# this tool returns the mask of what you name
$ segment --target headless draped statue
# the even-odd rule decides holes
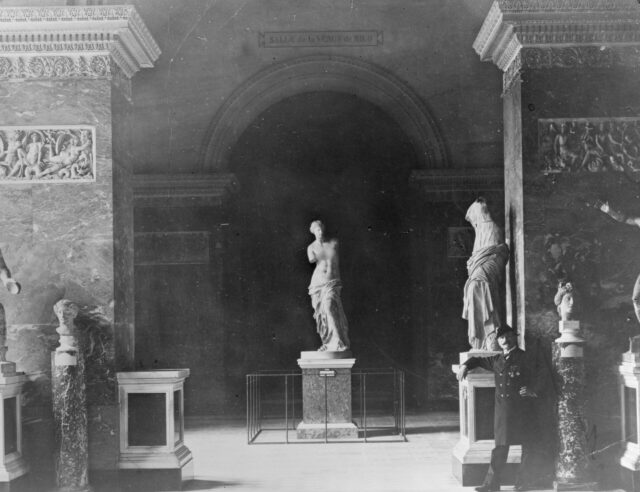
[[[7,290],[12,294],[17,294],[20,292],[21,288],[20,284],[13,279],[10,271],[6,264],[1,251],[0,252],[0,280]],[[7,352],[6,341],[7,331],[4,307],[0,303],[0,364],[6,362],[6,350]]]
[[[496,330],[504,323],[504,319],[502,295],[502,285],[506,262],[508,258],[508,246],[504,243],[501,229],[492,221],[486,202],[480,197],[468,208],[465,219],[472,224],[475,230],[475,238],[472,255],[467,262],[468,278],[464,287],[463,311],[462,317],[468,321],[468,338],[472,349],[491,350],[499,350],[495,334]]]
[[[317,220],[312,222],[309,229],[316,239],[309,245],[307,250],[309,262],[316,264],[309,287],[309,292],[316,322],[317,331],[320,336],[322,344],[318,351],[344,351],[349,349],[348,325],[341,301],[341,284],[339,268],[339,245],[337,239],[327,239],[324,234],[326,229],[321,221]]]

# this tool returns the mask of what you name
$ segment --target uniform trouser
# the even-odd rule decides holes
[[[501,475],[507,461],[509,449],[509,445],[497,445],[492,451],[490,464],[483,485],[488,486],[493,489],[499,489],[501,482]],[[521,461],[516,478],[516,484],[522,484],[526,483],[526,474],[529,469],[529,463],[531,460],[530,446],[523,444],[522,447]]]

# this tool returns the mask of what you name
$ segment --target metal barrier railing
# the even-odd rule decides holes
[[[344,439],[329,439],[328,395],[326,381],[324,387],[324,422],[325,426],[324,439],[298,439],[289,435],[302,420],[302,372],[260,371],[246,375],[247,422],[247,444],[254,444],[262,433],[277,431],[283,431],[278,439],[268,443],[350,442]],[[405,412],[405,380],[403,371],[395,369],[358,369],[351,372],[352,404],[352,417],[358,428],[358,442],[366,442],[382,440],[389,441],[389,436],[397,436],[399,441],[406,441]],[[384,423],[392,420],[391,426]]]

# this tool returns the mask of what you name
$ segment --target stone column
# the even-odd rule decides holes
[[[585,415],[585,397],[584,393],[585,381],[585,371],[583,353],[584,340],[580,335],[580,322],[575,320],[559,321],[561,337],[557,338],[555,342],[560,348],[560,358],[558,364],[558,372],[560,387],[558,398],[559,455],[556,465],[556,480],[554,484],[554,490],[579,490],[583,491],[597,490],[597,484],[590,480],[588,452],[586,436]]]
[[[70,301],[64,299],[55,303],[54,310],[60,324],[57,331],[60,336],[60,345],[56,348],[53,359],[52,378],[54,424],[57,446],[55,462],[57,490],[68,492],[78,492],[90,490],[88,475],[89,465],[88,432],[84,358],[78,348],[77,330],[74,321],[78,314],[78,307]]]
[[[60,298],[71,298],[83,308],[77,323],[82,333],[97,343],[87,344],[86,364],[89,422],[91,468],[115,470],[118,456],[118,418],[115,371],[133,367],[134,346],[133,311],[133,234],[131,164],[127,159],[126,148],[130,134],[131,77],[142,67],[151,67],[159,55],[158,47],[133,6],[0,7],[2,34],[0,38],[0,138],[5,155],[0,158],[0,225],[4,257],[24,286],[22,295],[5,302],[9,321],[9,356],[28,374],[45,374],[35,379],[26,411],[46,422],[50,417],[50,379],[51,308]],[[26,442],[26,447],[37,450],[40,445]]]

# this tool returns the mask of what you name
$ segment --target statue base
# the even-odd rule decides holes
[[[190,373],[190,369],[165,369],[142,371],[118,372],[117,377],[119,392],[120,418],[120,450],[118,462],[119,478],[122,488],[128,490],[137,490],[146,485],[154,490],[180,490],[183,483],[193,479],[194,475],[194,466],[192,453],[184,442],[184,382]]]
[[[621,416],[622,454],[619,462],[621,467],[621,480],[624,490],[631,492],[640,492],[640,447],[639,443],[640,429],[638,425],[638,412],[640,408],[640,401],[638,388],[640,388],[640,356],[637,336],[631,339],[629,351],[622,354],[622,363],[618,368],[620,376]]]
[[[4,457],[0,461],[0,490],[15,490],[15,486],[19,483],[19,479],[29,471],[29,467],[22,455],[22,438],[21,397],[22,389],[27,379],[23,372],[15,372],[15,362],[3,362],[0,371],[0,394],[4,410],[0,414],[0,456]]]
[[[476,486],[483,483],[491,458],[491,452],[495,445],[493,423],[494,419],[495,379],[493,372],[479,368],[468,371],[466,379],[459,382],[460,428],[460,438],[452,453],[452,470],[453,474],[463,487]],[[521,446],[510,446],[508,459],[502,477],[502,483],[506,485],[514,483],[521,456]],[[460,353],[460,364],[472,357],[487,357],[499,354],[500,352],[474,349],[468,352]],[[452,369],[454,373],[458,372],[459,365],[453,365]]]
[[[559,322],[559,329],[561,336],[554,341],[560,346],[560,358],[579,358],[584,356],[583,348],[584,340],[580,335],[580,322],[576,320],[563,320]]]
[[[353,357],[351,350],[347,350],[343,351],[302,351],[300,360],[316,360],[339,359],[349,359]]]
[[[309,424],[301,422],[296,429],[296,434],[298,439],[329,439],[333,440],[340,439],[358,439],[358,427],[353,423],[330,423]]]
[[[554,492],[563,491],[573,491],[588,492],[595,491],[599,490],[599,485],[595,482],[573,483],[567,483],[556,481],[554,481],[553,486]]]
[[[303,420],[297,427],[297,439],[354,439],[358,437],[358,428],[352,421],[351,386],[351,370],[355,362],[350,351],[332,352],[328,351],[302,352],[298,364],[302,371]]]

